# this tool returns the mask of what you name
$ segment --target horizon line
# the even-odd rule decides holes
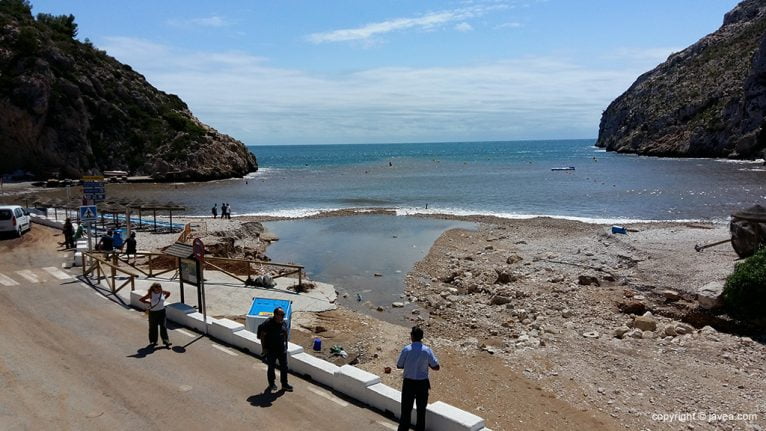
[[[419,144],[445,144],[468,143],[495,143],[518,142],[540,142],[563,141],[573,141],[592,140],[596,142],[597,138],[565,138],[561,139],[558,138],[554,139],[525,139],[503,140],[452,141],[433,141],[411,142],[372,142],[338,143],[296,144],[289,143],[281,144],[245,144],[246,147],[271,146],[320,146],[343,145],[396,145]]]

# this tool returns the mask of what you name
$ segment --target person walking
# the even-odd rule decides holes
[[[159,326],[159,334],[166,348],[169,348],[172,344],[169,339],[166,324],[166,314],[164,302],[170,296],[170,292],[163,290],[160,283],[155,282],[151,286],[148,292],[139,301],[148,305],[147,310],[149,314],[149,340],[152,347],[157,346],[158,332],[157,330]]]
[[[62,228],[65,239],[65,249],[71,249],[75,248],[74,239],[74,228],[71,222],[71,218],[66,218],[65,222]]]
[[[281,387],[283,391],[292,392],[293,388],[288,382],[287,350],[288,334],[288,326],[284,319],[285,313],[281,306],[274,309],[273,316],[258,326],[257,335],[261,341],[268,367],[267,372],[267,379],[269,384],[268,391],[276,391],[277,387],[275,384],[276,376],[275,372],[276,362],[279,361]]]
[[[217,217],[217,213],[218,213],[217,207],[217,203],[214,203],[214,205],[211,210],[214,219],[218,218]]]
[[[137,242],[135,236],[136,236],[135,232],[131,232],[129,238],[125,241],[126,249],[125,253],[127,257],[127,262],[130,263],[130,258],[131,254],[133,255],[135,264],[137,260]]]
[[[226,218],[230,220],[231,218],[231,206],[228,202],[226,205]]]
[[[413,402],[417,402],[417,416],[416,431],[425,431],[425,425],[426,409],[430,387],[429,374],[429,369],[440,370],[440,365],[434,353],[429,347],[422,344],[423,331],[419,326],[414,326],[411,331],[411,339],[412,343],[404,347],[397,361],[397,369],[404,369],[401,399],[401,413],[398,431],[407,431],[410,427]]]

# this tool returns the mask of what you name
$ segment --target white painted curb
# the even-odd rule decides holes
[[[293,373],[308,377],[315,381],[385,413],[390,413],[398,418],[401,412],[401,392],[382,383],[379,376],[349,365],[339,367],[331,363],[304,352],[303,347],[293,343],[288,343],[288,367]],[[262,346],[255,333],[245,329],[244,325],[228,319],[216,319],[208,317],[207,322],[203,322],[203,315],[186,304],[174,303],[166,306],[168,319],[201,332],[205,332],[206,325],[210,336],[258,356],[262,355]],[[428,405],[426,415],[427,431],[492,431],[484,427],[484,420],[480,417],[440,401]],[[131,306],[138,302],[137,308],[142,309],[144,305],[137,301],[146,293],[134,290],[131,294]],[[411,423],[415,423],[416,409],[413,408]]]
[[[233,333],[231,345],[238,347],[258,356],[262,356],[262,345],[256,334],[247,330],[242,330]]]
[[[483,419],[470,413],[440,401],[436,402],[428,405],[426,413],[426,422],[428,430],[439,431],[479,431],[483,429],[485,424]]]
[[[226,318],[214,320],[208,327],[208,335],[218,339],[230,345],[235,345],[234,333],[244,330],[244,325]]]
[[[371,392],[367,390],[369,386],[380,383],[380,377],[378,376],[350,365],[342,365],[335,374],[335,376],[333,388],[338,391],[367,404],[371,404]]]
[[[290,370],[297,374],[305,376],[310,378],[314,381],[329,387],[333,387],[335,376],[340,367],[329,362],[316,357],[308,353],[298,353],[290,357],[288,361],[288,366]]]

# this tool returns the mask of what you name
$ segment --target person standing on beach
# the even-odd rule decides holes
[[[110,230],[108,230],[105,235],[102,236],[97,246],[98,250],[106,252],[107,255],[113,251],[113,232]]]
[[[214,219],[218,218],[217,217],[217,203],[214,203],[214,205],[211,210]]]
[[[66,218],[65,222],[62,229],[65,239],[65,248],[70,249],[75,248],[74,239],[74,229],[70,218]]]
[[[226,217],[226,212],[227,210],[226,203],[222,203],[221,210],[221,219],[227,218]]]
[[[135,237],[136,236],[135,232],[131,232],[129,237],[126,241],[126,251],[125,253],[127,257],[127,262],[130,263],[130,255],[132,254],[134,258],[134,264],[137,260],[137,243]]]
[[[268,365],[267,378],[269,384],[268,391],[276,391],[277,387],[275,384],[276,375],[275,370],[277,359],[279,362],[281,387],[283,391],[292,392],[293,388],[288,382],[287,350],[288,334],[288,326],[284,319],[285,313],[281,306],[274,309],[273,316],[258,326],[257,335],[261,341]]]
[[[417,418],[416,431],[425,431],[425,423],[426,409],[430,387],[429,374],[429,369],[440,370],[440,365],[434,353],[429,347],[422,344],[423,330],[415,325],[411,331],[411,344],[404,347],[397,361],[397,369],[404,369],[401,399],[401,413],[398,431],[404,431],[409,430],[413,403],[417,402]]]
[[[231,218],[231,205],[228,203],[227,202],[226,218],[230,220]]]
[[[151,286],[147,294],[140,298],[140,302],[148,305],[147,310],[149,314],[149,340],[152,347],[157,346],[158,334],[157,328],[159,327],[159,334],[166,348],[169,348],[172,344],[169,339],[166,324],[166,314],[164,302],[170,295],[170,292],[163,290],[160,283],[155,282]]]

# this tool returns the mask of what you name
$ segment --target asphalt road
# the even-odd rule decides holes
[[[242,352],[216,343],[189,330],[171,329],[173,349],[148,349],[147,322],[143,313],[130,309],[75,279],[78,271],[61,268],[68,254],[55,248],[61,237],[54,230],[36,225],[20,239],[0,238],[0,430],[86,430],[90,429],[129,430],[173,429],[238,430],[268,429],[291,430],[378,430],[395,429],[391,420],[336,396],[328,390],[291,375],[294,393],[263,394],[267,385],[265,366],[260,360]]]

